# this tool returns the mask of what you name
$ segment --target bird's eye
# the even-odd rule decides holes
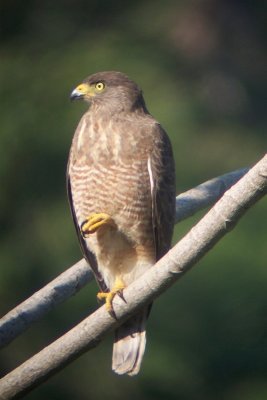
[[[95,85],[95,89],[99,92],[101,92],[105,87],[104,83],[102,82],[97,82]]]

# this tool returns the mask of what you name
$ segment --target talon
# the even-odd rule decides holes
[[[115,296],[117,294],[125,301],[124,297],[123,296],[123,289],[125,288],[125,284],[123,282],[120,278],[117,278],[115,282],[114,286],[110,292],[99,292],[97,295],[97,299],[100,300],[105,300],[105,303],[107,311],[113,316],[116,317],[113,309],[113,305],[112,303]]]
[[[118,292],[117,291],[118,296],[126,303],[127,303],[123,293],[123,290],[122,290]]]
[[[113,220],[108,214],[104,213],[94,213],[89,216],[81,225],[81,231],[82,235],[86,238],[89,235],[96,232],[101,226],[110,226],[114,227],[116,226],[114,221]]]

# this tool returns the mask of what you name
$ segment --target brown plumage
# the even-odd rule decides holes
[[[83,116],[76,130],[71,147],[67,173],[68,181],[68,192],[72,213],[83,254],[90,264],[102,292],[111,291],[119,278],[126,286],[141,275],[169,250],[174,225],[175,205],[175,190],[174,165],[171,147],[167,134],[153,117],[148,113],[141,91],[136,84],[125,75],[118,72],[102,72],[90,76],[72,92],[72,98],[82,98],[90,103],[90,108]],[[116,373],[134,375],[138,373],[145,348],[145,324],[149,310],[148,306],[116,330],[113,351],[112,368]],[[106,222],[101,221],[101,226],[91,230],[83,228],[91,215],[99,216],[103,213],[109,217]]]

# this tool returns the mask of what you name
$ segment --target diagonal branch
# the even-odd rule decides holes
[[[196,187],[185,192],[176,197],[176,223],[177,223],[193,215],[197,212],[201,210],[214,204],[218,201],[225,192],[250,170],[248,168],[244,168],[220,176],[207,181],[201,184]]]
[[[31,324],[39,319],[58,304],[66,300],[77,292],[93,279],[93,275],[90,268],[85,259],[82,259],[34,294],[5,315],[0,321],[0,348],[5,346],[28,328]],[[245,168],[212,179],[176,197],[176,223],[189,217],[198,211],[215,203],[223,194],[228,189],[242,177],[249,170]]]
[[[6,400],[23,395],[55,373],[87,350],[96,346],[107,333],[115,328],[140,308],[152,301],[177,280],[202,258],[220,239],[234,227],[244,213],[257,201],[267,193],[267,154],[259,163],[246,174],[236,185],[231,188],[186,236],[163,257],[157,264],[124,290],[125,303],[117,296],[114,302],[114,308],[117,318],[116,320],[107,313],[104,306],[100,308],[67,333],[0,380],[0,398]]]
[[[29,327],[34,322],[41,319],[41,317],[54,308],[58,304],[66,300],[77,292],[89,282],[93,279],[93,274],[88,264],[84,258],[71,267],[58,276],[58,277],[45,286],[5,315],[0,321],[0,348],[8,344]]]

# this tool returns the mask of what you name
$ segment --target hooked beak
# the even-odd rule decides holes
[[[86,84],[79,84],[71,93],[70,98],[71,100],[82,99],[87,95],[89,94],[89,86]]]
[[[78,99],[81,99],[84,95],[80,93],[75,89],[71,92],[71,93],[70,97],[71,101]]]

